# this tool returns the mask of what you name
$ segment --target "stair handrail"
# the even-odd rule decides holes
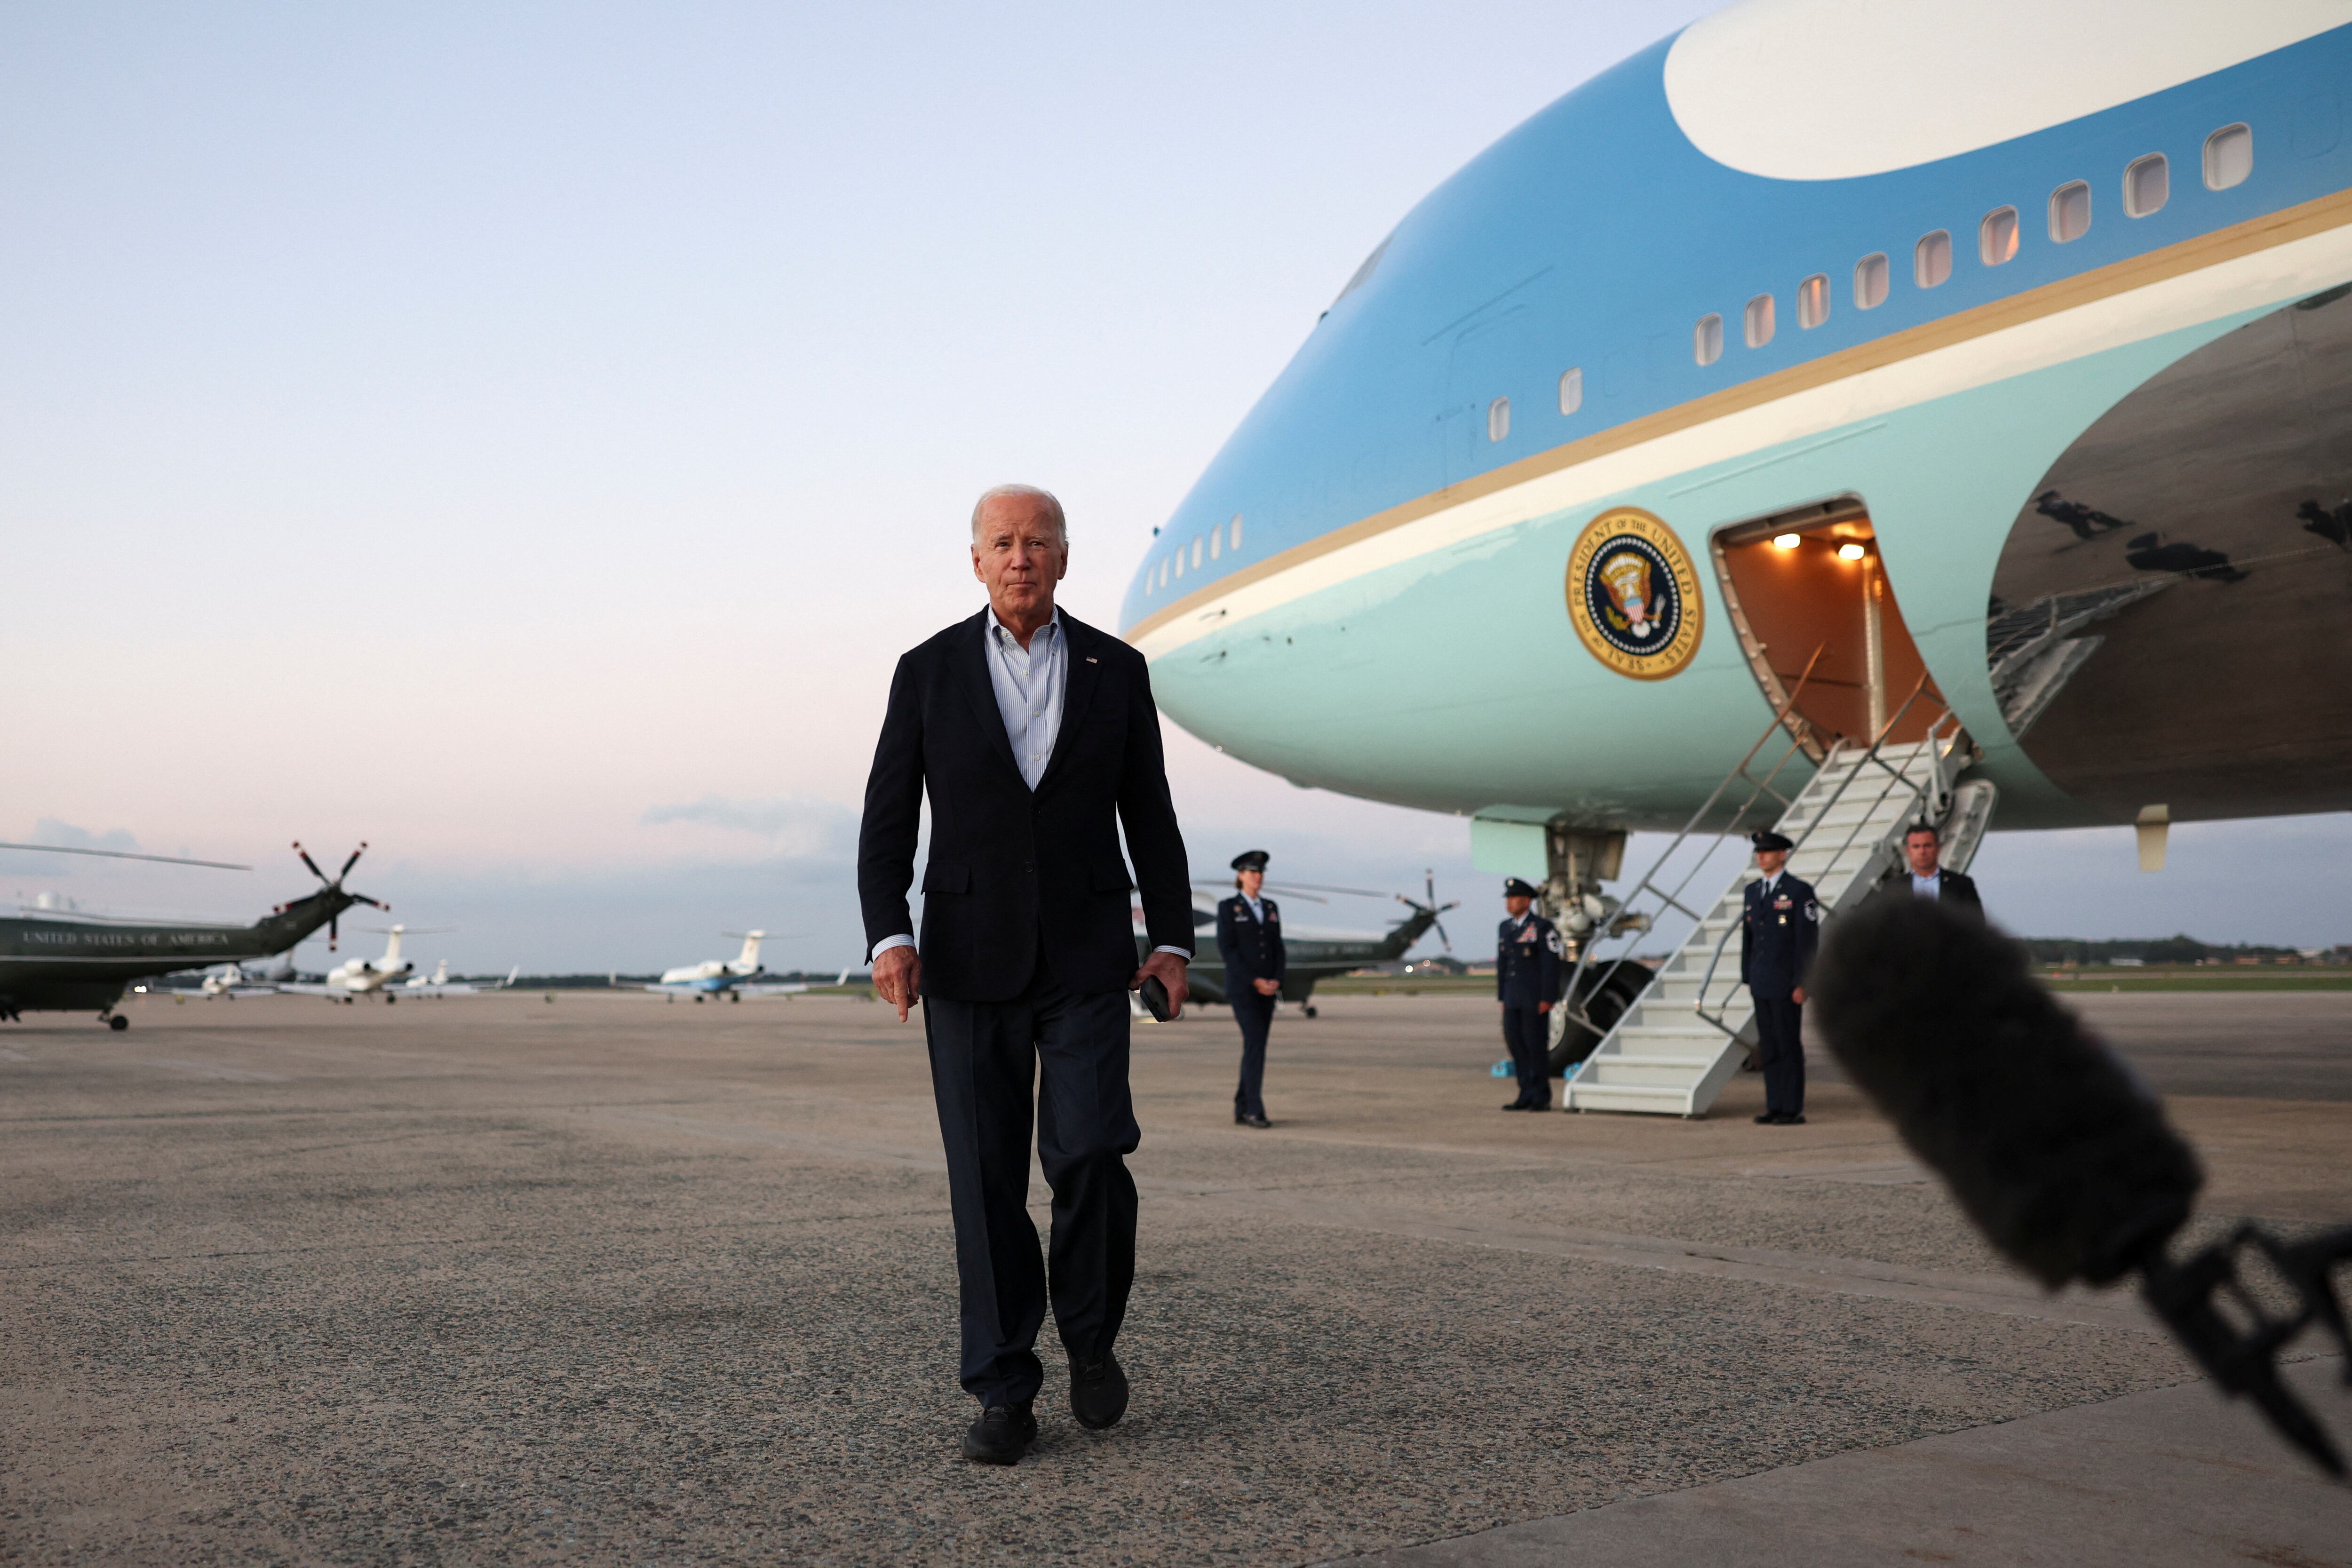
[[[1908,789],[1926,807],[1943,788],[1942,763],[1949,749],[1937,750],[1947,740],[1957,741],[1960,724],[1950,708],[1938,698],[1931,700],[1939,711],[1928,723],[1919,744],[1926,747],[1932,762],[1927,778],[1915,783],[1900,769],[1888,764],[1880,753],[1887,740],[1927,690],[1927,674],[1924,669],[1909,696],[1877,731],[1831,795],[1822,802],[1790,852],[1804,848],[1818,827],[1873,764],[1885,777],[1870,807],[1847,828],[1845,839],[1832,853],[1831,865],[1851,849],[1863,826],[1886,799],[1899,789]],[[1734,1039],[1740,1031],[1726,1023],[1721,1014],[1728,1006],[1729,994],[1716,1013],[1708,1012],[1706,999],[1730,935],[1741,922],[1728,921],[1716,942],[1691,1006],[1697,1016]],[[1843,743],[1832,748],[1821,765],[1825,773],[1848,748]],[[1941,732],[1948,722],[1952,726],[1948,738]]]
[[[1790,726],[1789,720],[1828,644],[1819,643],[1783,700],[1776,707],[1771,722],[1651,865],[1651,868],[1617,907],[1619,916],[1630,911],[1645,892],[1657,894],[1663,909],[1669,906],[1697,921],[1705,918],[1680,902],[1682,893],[1726,837],[1738,829],[1759,798],[1769,793],[1786,810],[1793,802],[1772,785],[1803,748],[1803,731]],[[1658,878],[1671,858],[1693,837],[1727,792],[1743,776],[1754,787],[1706,850],[1696,858],[1670,893],[1658,885]],[[1559,1005],[1572,1022],[1604,1037],[1608,1032],[1586,1013],[1580,988],[1598,944],[1611,932],[1602,931],[1581,943]],[[1789,734],[1790,743],[1760,781],[1747,771],[1777,731]],[[1808,722],[1799,716],[1797,725],[1805,727]]]

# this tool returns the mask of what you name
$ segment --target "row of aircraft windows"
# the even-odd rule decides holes
[[[2240,122],[2215,131],[2203,142],[2202,182],[2210,191],[2225,190],[2245,182],[2252,171],[2252,138],[2248,125]],[[2147,217],[2162,208],[2169,199],[2169,170],[2165,155],[2157,153],[2132,161],[2124,173],[2120,200],[2126,217]],[[2048,197],[2045,226],[2053,243],[2068,244],[2088,234],[2092,219],[2092,188],[2079,179],[2061,185]],[[1994,268],[2015,258],[2021,246],[2021,222],[2017,207],[2004,205],[1987,215],[1979,225],[1978,249],[1981,264]],[[1914,285],[1922,289],[1937,288],[1950,279],[1953,265],[1951,234],[1937,229],[1914,245]],[[1890,260],[1883,251],[1863,258],[1853,271],[1853,298],[1855,309],[1868,310],[1885,303],[1890,292]],[[1832,310],[1832,285],[1827,274],[1815,274],[1798,284],[1795,296],[1799,328],[1810,330],[1826,323]],[[1772,341],[1778,326],[1775,296],[1763,293],[1748,301],[1741,314],[1742,337],[1748,348],[1761,348]],[[1700,367],[1716,363],[1724,351],[1723,316],[1712,313],[1698,320],[1693,333],[1693,357]],[[1578,413],[1584,396],[1581,367],[1570,367],[1559,380],[1558,406],[1563,416]],[[1510,434],[1510,399],[1499,396],[1487,406],[1487,439],[1499,443]]]
[[[1242,547],[1244,519],[1236,513],[1225,526],[1209,530],[1161,558],[1146,580],[1147,592],[1158,592],[1192,570]],[[2252,142],[2250,126],[2237,122],[2211,132],[2202,146],[2202,177],[2206,187],[2218,192],[2242,184],[2252,173]],[[2123,174],[2121,202],[2126,217],[2144,218],[2161,209],[2169,199],[2169,170],[2165,155],[2154,153],[2131,162]],[[2062,184],[2047,199],[2046,224],[2053,243],[2068,244],[2087,235],[2092,222],[2092,187],[2079,180]],[[2017,207],[2004,205],[1986,215],[1978,226],[1979,260],[1987,267],[2001,266],[2018,255],[2021,229]],[[1922,237],[1913,247],[1914,286],[1934,289],[1950,279],[1953,244],[1948,230],[1937,230]],[[1865,257],[1853,268],[1853,294],[1855,309],[1868,310],[1885,303],[1890,292],[1890,258],[1883,252]],[[1807,331],[1825,323],[1832,310],[1829,276],[1817,273],[1799,283],[1795,295],[1799,327]],[[1776,333],[1776,298],[1768,293],[1750,299],[1742,311],[1742,339],[1750,349],[1766,346]],[[1694,331],[1694,359],[1701,367],[1716,363],[1723,353],[1723,318],[1712,313],[1700,319]],[[1576,414],[1583,402],[1583,370],[1571,366],[1559,379],[1558,407],[1562,416]],[[1494,398],[1486,412],[1488,441],[1506,440],[1512,426],[1510,399]]]
[[[1171,580],[1183,578],[1189,559],[1190,569],[1198,571],[1206,561],[1217,561],[1225,551],[1240,551],[1244,535],[1244,517],[1236,512],[1226,525],[1211,529],[1161,558],[1146,579],[1146,592],[1155,592],[1166,587]]]

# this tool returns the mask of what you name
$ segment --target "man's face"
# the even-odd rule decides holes
[[[1265,872],[1255,868],[1243,868],[1237,874],[1240,888],[1244,896],[1254,899],[1258,898],[1265,880]]]
[[[1939,844],[1935,835],[1924,833],[1912,833],[1906,837],[1905,853],[1914,876],[1926,877],[1937,873],[1939,862]]]
[[[1768,878],[1779,874],[1785,866],[1789,854],[1787,850],[1770,849],[1760,849],[1756,851],[1756,858],[1760,870]]]
[[[983,508],[971,546],[974,575],[985,584],[1000,620],[1040,625],[1050,615],[1055,586],[1066,573],[1068,551],[1048,509],[1036,498],[1014,495],[994,498]]]
[[[1506,909],[1511,918],[1516,919],[1525,916],[1531,905],[1531,900],[1524,895],[1507,895],[1505,899]]]

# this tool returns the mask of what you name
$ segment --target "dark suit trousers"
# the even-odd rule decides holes
[[[1551,1094],[1549,1084],[1549,1016],[1534,1006],[1505,1006],[1503,1013],[1505,1035],[1517,1073],[1519,1105],[1549,1106]]]
[[[1033,1349],[1049,1299],[1064,1346],[1074,1355],[1108,1353],[1121,1325],[1132,1283],[1139,1197],[1122,1157],[1140,1142],[1129,1089],[1129,1003],[1123,991],[1074,994],[1052,982],[1041,963],[1027,989],[1010,1001],[990,1003],[925,997],[925,1029],[948,1166],[960,1284],[961,1385],[986,1405],[1031,1399],[1040,1388],[1043,1369]],[[1027,1206],[1033,1082],[1039,1161],[1053,1194],[1050,1247],[1044,1263]]]
[[[1262,1089],[1270,1026],[1278,998],[1260,994],[1246,981],[1230,994],[1229,1000],[1242,1036],[1243,1045],[1239,1080],[1234,1100],[1235,1115],[1265,1117]]]
[[[1778,1114],[1802,1114],[1804,1099],[1805,1070],[1801,1032],[1801,1005],[1790,999],[1754,999],[1760,1063],[1765,1080],[1767,1112]]]

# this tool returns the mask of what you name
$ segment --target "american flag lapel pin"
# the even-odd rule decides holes
[[[1085,661],[1090,663],[1098,663],[1098,658],[1094,656],[1086,656]]]

